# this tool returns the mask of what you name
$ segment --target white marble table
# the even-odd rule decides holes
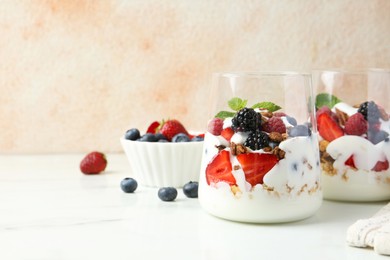
[[[139,187],[135,194],[124,194],[118,185],[123,178],[131,175],[125,156],[121,154],[111,154],[107,156],[109,163],[107,171],[100,175],[87,176],[80,173],[78,166],[83,155],[0,155],[0,259],[32,259],[36,260],[57,259],[224,259],[371,259],[387,259],[387,257],[378,255],[372,250],[348,247],[345,242],[345,234],[347,227],[357,219],[369,217],[381,208],[385,203],[360,204],[324,201],[323,205],[316,215],[303,221],[285,224],[271,225],[258,225],[237,223],[219,219],[205,213],[200,207],[197,199],[186,198],[180,189],[176,202],[163,202],[158,199],[156,189],[143,187]]]

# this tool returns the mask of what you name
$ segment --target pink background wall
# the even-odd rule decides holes
[[[143,132],[151,121],[169,117],[179,119],[191,129],[201,130],[205,129],[207,108],[205,103],[212,72],[224,70],[304,70],[333,67],[341,68],[390,67],[390,1],[385,0],[281,1],[198,1],[64,0],[29,0],[24,1],[2,0],[0,4],[0,153],[36,153],[89,151],[97,149],[106,152],[122,151],[118,139],[129,127],[139,127]]]

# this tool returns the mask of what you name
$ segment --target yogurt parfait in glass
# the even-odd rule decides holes
[[[314,103],[311,86],[311,75],[291,72],[254,73],[218,73],[214,75],[210,98],[211,112],[205,137],[199,185],[199,200],[202,207],[212,215],[229,220],[256,223],[273,223],[294,221],[309,217],[315,213],[322,204],[322,191],[320,179],[320,167]]]
[[[324,198],[333,200],[352,201],[377,201],[390,199],[390,171],[389,167],[390,153],[390,144],[389,140],[390,126],[389,114],[390,110],[390,71],[377,69],[356,71],[336,70],[317,71],[313,72],[316,96],[317,119],[319,138],[320,158],[324,191]]]

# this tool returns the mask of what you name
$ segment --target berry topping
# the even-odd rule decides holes
[[[317,117],[323,113],[327,113],[325,114],[331,115],[332,113],[332,112],[328,106],[323,106],[317,110],[316,113]]]
[[[241,154],[236,157],[240,163],[245,174],[245,180],[253,186],[257,184],[263,184],[263,178],[267,172],[271,170],[278,161],[277,157],[275,155],[271,154],[251,153],[246,154]]]
[[[125,139],[130,140],[136,140],[140,138],[140,133],[138,129],[134,128],[127,130],[125,134]]]
[[[120,182],[120,186],[123,192],[124,191],[126,193],[132,193],[137,189],[138,185],[136,180],[132,178],[127,178],[129,177],[125,178]]]
[[[376,144],[387,139],[388,139],[389,134],[386,132],[382,130],[378,131],[369,131],[368,134],[368,140],[372,142],[374,144]]]
[[[213,119],[209,121],[207,129],[208,131],[209,132],[214,135],[217,136],[221,134],[223,127],[223,119],[219,118],[213,118]]]
[[[295,118],[288,116],[286,116],[287,121],[292,125],[295,126],[297,125],[297,122]]]
[[[191,198],[197,198],[198,196],[198,182],[193,182],[191,181],[187,183],[183,186],[183,193],[184,193],[186,197]]]
[[[222,138],[223,137],[228,141],[230,141],[232,136],[234,135],[234,132],[232,128],[230,127],[223,129],[221,133]]]
[[[372,101],[366,101],[359,106],[358,112],[362,114],[364,117],[364,119],[371,123],[378,122],[380,117],[381,117],[381,113],[377,105]]]
[[[272,114],[274,115],[272,116],[277,117],[283,117],[288,116],[283,112],[276,112]]]
[[[139,141],[146,142],[157,142],[158,140],[155,134],[149,133],[147,133],[142,136],[141,137],[139,140]]]
[[[230,154],[227,150],[223,150],[219,152],[207,166],[206,169],[206,179],[208,184],[212,183],[225,182],[231,185],[237,184],[236,183],[236,181],[232,173],[232,168],[230,160]]]
[[[185,133],[183,134],[189,135],[186,129],[185,128],[178,120],[173,119],[171,120],[163,121],[161,127],[159,131],[161,133],[166,137],[168,141],[171,141],[174,136],[180,133]]]
[[[389,167],[389,163],[386,159],[385,161],[378,161],[372,170],[377,172],[387,170]]]
[[[232,122],[232,128],[237,132],[255,131],[259,129],[261,125],[261,114],[256,112],[254,109],[245,107],[237,112],[237,114],[233,117]]]
[[[356,168],[353,157],[353,155],[351,155],[345,162],[344,164],[353,168]]]
[[[318,130],[321,136],[326,140],[330,142],[344,135],[344,133],[341,127],[332,119],[330,115],[326,113],[323,113],[318,116],[317,121],[318,119]]]
[[[311,136],[311,130],[305,125],[298,125],[289,129],[288,134],[290,137],[305,136]]]
[[[158,197],[163,201],[172,201],[176,199],[178,193],[176,188],[172,187],[163,187],[158,190]]]
[[[280,117],[274,117],[276,116],[272,117],[263,125],[263,130],[269,133],[272,132],[286,133],[286,127],[283,121]]]
[[[97,174],[105,170],[105,169],[107,165],[107,161],[105,156],[103,153],[95,151],[88,154],[84,157],[80,164],[80,169],[82,173],[87,174]]]
[[[151,123],[147,129],[146,133],[150,133],[154,134],[157,133],[158,128],[160,125],[160,123],[156,121],[152,123]]]
[[[345,124],[344,130],[346,134],[351,135],[355,135],[359,136],[364,134],[367,132],[368,128],[368,123],[364,118],[364,116],[360,113],[356,113],[354,114],[348,118]]]
[[[172,142],[188,142],[190,141],[190,137],[187,135],[183,133],[180,133],[176,135],[172,138]]]
[[[245,146],[246,146],[253,150],[258,150],[265,147],[269,146],[269,139],[268,135],[264,132],[260,131],[256,131],[254,132],[250,132],[247,139],[245,140],[244,145]]]

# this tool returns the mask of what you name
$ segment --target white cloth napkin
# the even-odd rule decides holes
[[[371,218],[358,220],[348,228],[347,233],[347,242],[350,246],[361,247],[373,247],[376,253],[386,255],[390,255],[390,202],[373,216]]]

